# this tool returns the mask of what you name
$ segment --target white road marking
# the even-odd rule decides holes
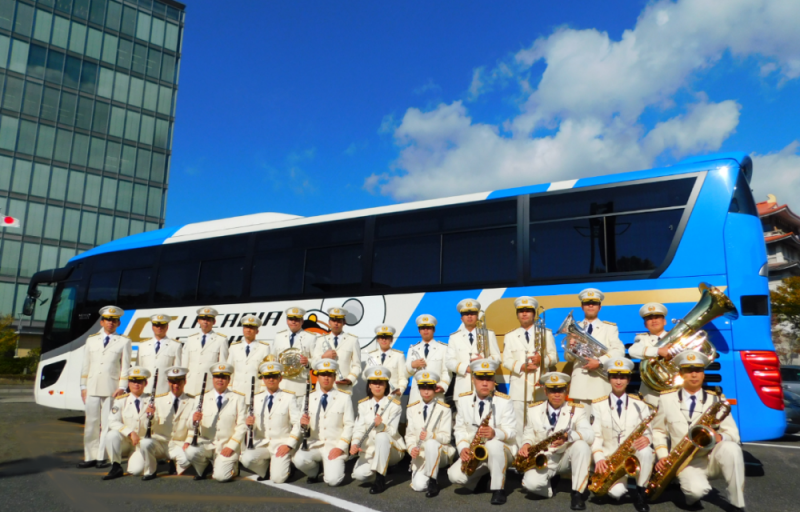
[[[297,486],[289,484],[276,484],[269,480],[257,482],[257,474],[246,478],[252,480],[264,485],[314,499],[317,499],[333,506],[353,512],[379,512],[377,510],[355,503]]]
[[[793,446],[783,445],[773,444],[755,443],[748,442],[742,444],[749,445],[762,446],[766,447],[781,448],[796,449],[800,449],[800,446]]]

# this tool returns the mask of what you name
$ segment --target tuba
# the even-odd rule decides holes
[[[675,379],[679,374],[679,369],[670,361],[677,355],[686,350],[693,350],[701,352],[709,358],[709,362],[713,362],[716,356],[716,351],[706,332],[700,329],[712,320],[721,316],[734,320],[738,317],[738,311],[730,299],[719,289],[707,283],[700,283],[699,288],[702,294],[700,300],[687,314],[682,320],[672,320],[677,325],[656,344],[656,348],[669,347],[669,356],[665,358],[658,357],[642,360],[640,364],[640,372],[642,381],[655,391],[666,391],[676,386]]]
[[[566,335],[562,342],[562,346],[566,355],[570,355],[585,365],[589,359],[598,359],[602,356],[608,354],[608,348],[586,332],[574,319],[571,311],[562,323],[556,334],[564,334]],[[599,367],[595,372],[605,375],[605,371]]]

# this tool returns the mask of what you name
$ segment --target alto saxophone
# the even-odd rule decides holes
[[[635,456],[636,452],[635,443],[644,434],[657,413],[657,408],[635,428],[633,432],[622,442],[614,453],[606,460],[607,468],[605,472],[595,474],[588,489],[596,495],[601,496],[607,495],[613,485],[626,475],[633,476],[641,469],[640,462]]]
[[[469,447],[469,457],[467,461],[462,461],[461,470],[468,477],[474,473],[480,463],[484,461],[488,458],[488,452],[485,445],[487,439],[479,436],[480,428],[488,426],[493,412],[493,407],[484,418],[479,426],[473,439]],[[491,402],[492,397],[488,398]]]
[[[527,457],[517,454],[512,465],[521,475],[532,468],[541,469],[546,468],[548,459],[545,453],[552,444],[559,439],[564,437],[569,433],[569,428],[564,429],[556,432],[529,448]]]
[[[665,459],[667,465],[660,471],[654,469],[645,491],[647,496],[650,501],[657,499],[663,492],[669,484],[692,460],[700,451],[707,452],[713,449],[716,443],[715,431],[726,417],[730,414],[731,408],[727,401],[721,399],[710,407],[689,430],[680,442],[676,445]]]

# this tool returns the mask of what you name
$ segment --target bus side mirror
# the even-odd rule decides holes
[[[36,303],[36,298],[31,296],[27,296],[23,304],[22,313],[25,316],[31,316],[33,315]]]

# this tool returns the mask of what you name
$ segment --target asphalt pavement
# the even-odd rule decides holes
[[[357,512],[418,512],[425,509],[456,508],[461,512],[483,511],[490,506],[490,493],[474,495],[452,485],[446,479],[445,469],[441,471],[442,491],[437,498],[430,499],[410,489],[407,460],[391,469],[387,477],[390,488],[381,495],[369,495],[369,484],[360,485],[348,477],[342,487],[331,488],[323,483],[307,484],[305,476],[297,470],[287,484],[276,485],[269,482],[257,482],[244,470],[236,480],[223,484],[210,480],[194,482],[191,475],[170,477],[165,475],[166,466],[160,466],[162,476],[148,483],[130,475],[110,482],[101,479],[107,470],[90,469],[79,470],[74,465],[82,460],[83,416],[22,402],[5,402],[0,398],[0,483],[1,509],[17,511],[143,511],[165,506],[171,511],[259,510],[268,507],[274,510],[298,511],[314,509]],[[800,502],[800,487],[796,481],[800,464],[800,436],[792,435],[776,441],[744,445],[747,468],[745,495],[748,511],[796,511]],[[509,473],[506,483],[508,503],[497,510],[569,511],[569,479],[562,479],[555,498],[548,500],[531,498],[522,491],[519,476]],[[706,511],[727,510],[723,480],[712,481],[716,489],[702,501]],[[672,501],[680,501],[680,491],[671,487],[651,509],[655,512],[681,511]],[[626,500],[620,504],[612,503],[603,505],[587,501],[587,510],[633,511],[632,505]],[[348,464],[348,476],[354,462]]]

